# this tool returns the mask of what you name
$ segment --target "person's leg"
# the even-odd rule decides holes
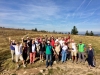
[[[32,63],[36,62],[35,61],[35,58],[36,52],[33,52],[33,62]]]
[[[14,61],[14,52],[16,51],[12,50],[11,51],[12,61]]]
[[[72,61],[73,64],[74,62],[74,55],[73,51],[71,51]]]
[[[77,62],[77,52],[75,50],[74,54],[75,58],[75,62]]]
[[[91,57],[89,55],[87,59],[89,67],[90,69],[91,67]]]
[[[39,54],[40,52],[40,62],[42,59],[42,55],[40,50]]]
[[[64,52],[64,63],[66,60],[67,56],[67,52]]]
[[[82,59],[83,65],[85,62],[84,51],[83,53],[82,51]]]
[[[19,55],[14,56],[16,57],[16,60],[17,68],[19,68],[18,59],[19,59]]]
[[[29,53],[30,48],[28,46],[27,51],[27,62],[30,58],[30,51]]]
[[[34,54],[30,53],[30,64],[32,64],[32,59],[33,61],[32,57],[33,59],[33,55]]]
[[[49,56],[50,55],[46,54],[46,69],[48,67],[49,63],[48,62]]]
[[[52,54],[50,54],[49,57],[50,58],[49,61],[50,66],[52,66]]]
[[[93,63],[93,57],[91,55],[90,64],[92,67],[95,67]]]
[[[44,52],[42,52],[42,56],[41,57],[43,62],[44,58]]]
[[[23,67],[26,67],[24,61],[23,57],[22,56],[21,54],[20,57],[19,57],[23,64]]]
[[[73,59],[71,57],[71,51],[69,51],[69,60]]]
[[[60,61],[64,62],[64,51],[62,51],[61,55],[62,53],[62,60]]]
[[[81,52],[79,52],[78,55],[79,56],[78,60],[81,64],[82,61],[81,60]]]

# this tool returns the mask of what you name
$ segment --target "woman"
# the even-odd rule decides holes
[[[27,48],[27,43],[24,43],[23,50],[23,58],[26,63],[27,56],[27,52],[28,46]]]
[[[55,51],[54,52],[55,56],[55,60],[57,61],[61,60],[59,59],[60,53],[59,55],[61,47],[58,41],[57,41],[55,45]]]
[[[32,40],[32,44],[29,45],[31,46],[30,53],[30,64],[34,63],[36,54],[36,48],[37,50],[36,45],[34,40]]]
[[[65,42],[64,45],[62,47],[62,53],[61,51],[62,57],[62,61],[61,59],[62,63],[66,61],[67,55],[67,50],[68,48]]]
[[[15,40],[11,40],[11,38],[9,38],[10,46],[11,54],[12,58],[12,62],[14,62],[15,50],[16,49],[12,46],[16,45]]]
[[[42,41],[40,44],[40,52],[39,50],[40,54],[40,61],[42,61],[42,63],[44,59],[43,56],[44,58],[45,46],[45,41]]]
[[[87,57],[89,68],[96,67],[93,65],[94,53],[94,49],[93,49],[91,44],[88,44],[87,54],[88,58]]]

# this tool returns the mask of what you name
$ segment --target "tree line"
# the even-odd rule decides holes
[[[54,33],[57,34],[55,33],[62,34],[67,34],[78,35],[78,30],[76,26],[73,26],[72,30],[70,31],[72,32],[67,32],[65,33],[61,32],[57,32],[54,30],[50,33]],[[88,32],[88,29],[85,34],[87,36],[94,36],[94,35],[93,31]],[[40,30],[41,31],[37,30],[37,28],[31,30],[34,31],[45,32],[45,33],[50,31]]]

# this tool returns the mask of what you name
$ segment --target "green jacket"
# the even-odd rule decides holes
[[[52,46],[50,45],[46,45],[46,54],[52,54]]]

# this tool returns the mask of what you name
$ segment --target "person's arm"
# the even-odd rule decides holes
[[[23,42],[27,42],[27,39],[26,41],[23,37],[22,40]]]
[[[9,43],[11,46],[12,41],[10,37],[9,38]]]
[[[94,48],[93,51],[93,57],[96,61],[95,55]]]

